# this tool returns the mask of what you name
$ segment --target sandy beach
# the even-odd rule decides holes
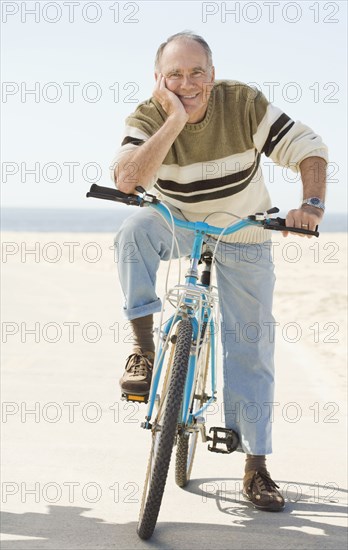
[[[122,295],[117,276],[118,253],[113,248],[113,235],[108,233],[25,233],[5,232],[2,238],[2,549],[117,549],[146,548],[150,545],[137,538],[136,526],[150,440],[149,434],[140,428],[146,408],[120,400],[118,381],[131,346],[129,326],[122,316]],[[255,549],[346,549],[347,454],[346,395],[346,342],[347,234],[326,232],[316,239],[274,237],[273,248],[277,279],[274,308],[276,341],[276,398],[274,406],[274,452],[267,463],[286,499],[286,510],[279,515],[255,511],[240,495],[244,460],[240,453],[224,456],[207,452],[206,445],[199,444],[191,484],[184,492],[175,486],[172,464],[152,547],[170,549],[216,548]],[[221,398],[209,412],[208,426],[223,425],[223,418]],[[162,296],[167,264],[162,264],[158,280],[158,295]],[[174,283],[178,274],[175,263],[169,280]],[[219,371],[219,389],[222,377]]]

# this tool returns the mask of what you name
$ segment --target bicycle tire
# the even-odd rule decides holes
[[[180,488],[184,488],[188,483],[190,479],[198,440],[198,430],[191,432],[183,432],[178,435],[177,444],[175,470],[175,479],[176,483]],[[197,360],[202,362],[198,367],[202,375],[197,380],[194,395],[200,396],[198,399],[194,397],[192,408],[193,412],[201,408],[204,402],[204,394],[206,383],[210,353],[210,344],[209,339],[205,341],[207,323],[204,323],[202,334],[202,346]]]
[[[149,459],[137,531],[140,538],[146,540],[151,537],[155,528],[163,496],[178,424],[177,421],[181,406],[188,366],[192,336],[192,325],[189,319],[178,322],[176,345],[171,376],[162,418],[158,420],[162,423],[158,432],[156,419],[153,424],[152,444]]]

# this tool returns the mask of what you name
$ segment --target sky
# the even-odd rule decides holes
[[[320,134],[329,148],[327,209],[331,212],[345,212],[347,203],[346,142],[346,82],[347,50],[346,37],[347,1],[228,1],[224,2],[178,1],[147,2],[85,1],[1,1],[2,48],[1,151],[2,183],[1,198],[3,207],[76,208],[110,208],[110,203],[84,198],[92,182],[112,187],[109,169],[115,150],[119,145],[126,116],[135,110],[138,104],[151,96],[154,83],[153,60],[158,47],[170,34],[189,29],[204,37],[212,49],[217,78],[251,83],[261,89],[268,99],[296,120],[300,120]],[[291,171],[275,166],[265,157],[264,174],[274,204],[284,210],[297,207],[302,197],[300,178]]]

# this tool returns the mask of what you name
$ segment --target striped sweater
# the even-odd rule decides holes
[[[298,171],[300,162],[311,155],[327,159],[327,149],[319,136],[301,122],[296,122],[276,107],[269,103],[262,93],[244,84],[234,81],[216,81],[210,96],[205,117],[200,123],[187,123],[172,145],[158,172],[154,175],[152,184],[161,199],[181,210],[186,219],[193,221],[202,220],[209,215],[207,223],[223,227],[236,220],[230,214],[243,217],[253,213],[267,210],[271,205],[270,198],[264,182],[260,164],[260,157],[263,152],[277,164]],[[127,118],[123,141],[113,160],[113,167],[123,155],[140,146],[162,126],[166,118],[166,114],[156,99],[152,98],[138,105],[135,112]],[[268,237],[262,228],[249,227],[224,238],[228,242],[256,243],[265,241]]]

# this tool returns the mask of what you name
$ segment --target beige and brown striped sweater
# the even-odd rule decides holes
[[[262,93],[242,83],[224,80],[215,82],[209,101],[205,118],[201,122],[194,124],[187,123],[171,147],[163,163],[153,179],[153,185],[161,199],[180,209],[185,217],[191,221],[203,220],[209,214],[208,223],[223,227],[235,220],[230,213],[241,217],[268,209],[271,205],[270,198],[264,182],[260,164],[260,157],[263,152],[277,164],[298,171],[300,162],[311,155],[327,159],[327,148],[320,137],[299,121],[295,122],[281,110],[269,103]],[[123,154],[140,146],[162,126],[166,118],[166,114],[157,101],[153,97],[138,106],[135,112],[127,118],[123,141],[113,160],[113,167]],[[224,238],[227,242],[261,243],[270,237],[262,229],[250,227]]]

